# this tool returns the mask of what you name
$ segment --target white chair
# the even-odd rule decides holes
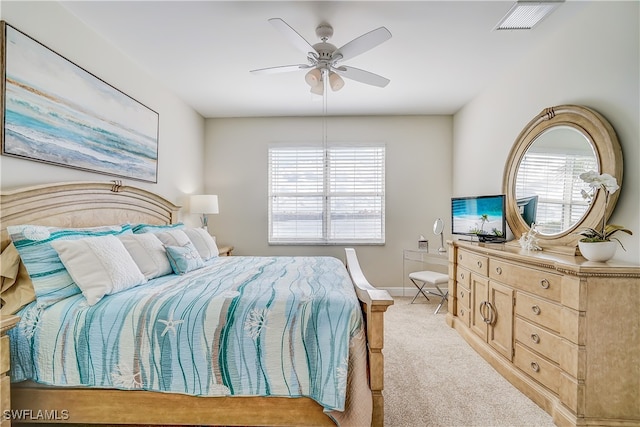
[[[448,300],[448,275],[432,271],[417,271],[409,274],[409,277],[418,290],[411,302],[412,304],[421,293],[429,301],[427,294],[435,295],[441,298],[440,302],[435,311],[435,315],[438,313],[444,302]],[[444,292],[440,287],[440,285],[446,285]]]

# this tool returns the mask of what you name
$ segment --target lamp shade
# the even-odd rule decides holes
[[[344,85],[344,81],[338,74],[334,72],[330,72],[329,76],[329,80],[330,86],[333,91],[337,91],[341,89]]]
[[[313,94],[322,96],[324,93],[324,84],[322,80],[315,86],[311,87],[310,92]]]
[[[305,76],[305,80],[310,87],[316,87],[322,80],[322,76],[320,70],[316,68],[314,68],[308,72]]]
[[[190,198],[190,209],[191,213],[214,214],[219,214],[218,199],[218,195],[191,195]]]

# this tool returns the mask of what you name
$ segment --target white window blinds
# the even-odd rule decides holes
[[[319,146],[276,146],[269,147],[269,244],[384,244],[384,217],[385,147],[381,145],[333,145],[326,148]]]
[[[578,153],[567,154],[559,153],[545,153],[527,152],[524,157],[519,168],[516,183],[516,195],[520,196],[539,195],[537,213],[535,222],[537,230],[545,234],[555,234],[567,229],[581,218],[588,208],[588,202],[581,196],[581,190],[589,187],[578,177],[582,173],[589,170],[597,170],[598,166],[593,155],[586,155]]]

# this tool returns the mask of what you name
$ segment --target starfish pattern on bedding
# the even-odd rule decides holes
[[[125,364],[122,364],[114,367],[115,371],[111,373],[112,382],[114,386],[127,389],[133,389],[142,387],[141,376],[140,372],[134,372],[132,368]]]
[[[171,330],[175,334],[177,333],[176,328],[176,326],[184,322],[184,320],[173,320],[174,314],[173,310],[169,316],[168,320],[158,319],[158,322],[160,322],[166,325],[165,328],[161,334],[162,338],[167,332]]]
[[[254,308],[249,312],[244,324],[244,328],[248,334],[253,340],[257,340],[263,328],[268,328],[266,326],[269,313],[269,309],[262,309]]]
[[[32,309],[24,311],[22,319],[20,323],[20,327],[24,330],[25,336],[30,339],[34,336],[37,328],[39,328],[39,323],[43,312],[46,307],[44,304],[38,303]]]

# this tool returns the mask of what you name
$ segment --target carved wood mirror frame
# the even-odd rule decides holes
[[[570,127],[580,132],[590,143],[596,156],[599,174],[608,173],[617,179],[619,185],[622,186],[623,166],[622,151],[614,129],[606,119],[597,112],[584,106],[568,105],[561,105],[545,109],[530,121],[517,138],[506,161],[503,179],[503,191],[506,196],[506,220],[516,240],[531,230],[524,220],[519,212],[516,200],[516,180],[519,168],[525,154],[533,142],[545,132],[557,126]],[[601,223],[605,207],[605,198],[603,192],[598,192],[583,217],[569,228],[557,234],[538,234],[539,245],[545,250],[574,254],[578,240],[582,237],[576,232],[585,227],[594,227]],[[611,194],[605,215],[608,219],[615,207],[620,191]]]

